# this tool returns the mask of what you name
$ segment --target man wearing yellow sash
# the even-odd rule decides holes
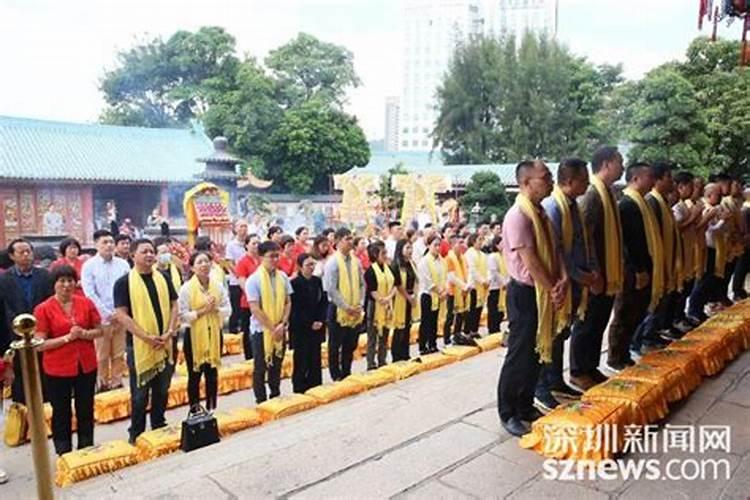
[[[682,291],[678,293],[675,306],[675,315],[673,326],[681,332],[686,332],[696,326],[689,321],[686,311],[687,300],[696,282],[695,274],[697,253],[696,249],[699,244],[698,227],[702,218],[702,205],[691,203],[695,182],[695,176],[689,172],[683,171],[678,173],[673,177],[679,199],[672,208],[674,218],[682,243],[682,261],[681,272],[678,279],[682,284]]]
[[[488,314],[488,330],[490,334],[501,333],[501,323],[505,316],[506,308],[506,296],[509,279],[502,251],[502,235],[495,235],[492,239],[490,245],[491,252],[488,257],[488,268],[490,277],[489,292],[487,304]]]
[[[745,250],[747,228],[745,222],[743,207],[744,202],[743,189],[741,185],[736,179],[732,181],[730,197],[734,216],[733,220],[735,229],[733,243],[734,266],[732,268],[732,275],[727,277],[728,282],[731,278],[732,283],[731,287],[733,294],[733,300],[737,301],[746,297],[747,293],[744,290],[746,271],[742,268],[746,266],[743,262],[743,257]]]
[[[175,290],[179,292],[183,283],[183,278],[182,265],[179,260],[174,258],[170,248],[170,238],[158,237],[153,240],[156,250],[156,258],[157,262],[154,266],[154,270],[158,270],[172,285]],[[177,337],[173,337],[173,350],[172,348],[173,362],[172,367],[173,369],[177,359]]]
[[[419,351],[422,355],[437,351],[436,343],[438,324],[438,320],[441,310],[445,307],[446,299],[448,295],[447,278],[447,268],[442,257],[440,256],[441,238],[434,234],[427,242],[428,252],[418,264],[417,271],[420,301],[421,319],[419,329]]]
[[[467,241],[468,249],[465,255],[465,260],[467,265],[468,283],[470,290],[468,296],[468,308],[464,334],[465,338],[470,339],[479,337],[479,329],[482,311],[486,304],[488,299],[490,279],[487,255],[482,250],[485,241],[484,237],[478,232],[470,235]],[[486,234],[489,234],[489,226],[487,225]]]
[[[597,282],[599,276],[595,271],[598,267],[590,250],[588,231],[582,222],[582,217],[576,199],[585,193],[589,184],[587,163],[581,159],[573,158],[562,161],[558,167],[557,182],[552,194],[541,203],[550,220],[557,243],[562,250],[563,262],[570,281],[570,286],[562,311],[567,316],[565,328],[554,340],[552,348],[552,358],[550,362],[543,365],[535,391],[535,404],[548,412],[559,405],[557,398],[580,398],[581,392],[567,385],[563,377],[563,364],[564,344],[570,333],[570,325],[585,314],[589,288]]]
[[[749,296],[745,288],[745,283],[747,274],[750,269],[750,189],[745,188],[742,194],[743,198],[741,206],[740,218],[742,239],[743,253],[740,255],[733,279],[733,297],[735,301],[745,299]]]
[[[359,327],[364,319],[365,284],[362,267],[359,260],[353,253],[353,236],[348,228],[339,228],[334,235],[337,251],[325,264],[323,277],[324,287],[329,299],[328,324],[329,337],[328,344],[329,370],[333,381],[341,380],[350,375],[354,351],[358,345]]]
[[[738,254],[738,220],[740,216],[740,207],[736,204],[732,194],[735,182],[730,175],[725,172],[722,172],[713,176],[712,180],[720,185],[721,188],[722,198],[720,203],[723,210],[729,214],[724,225],[724,230],[726,245],[726,261],[723,274],[719,280],[720,282],[717,288],[718,294],[717,303],[710,305],[711,310],[717,311],[729,306],[733,303],[728,297],[729,286],[735,267]]]
[[[622,223],[625,264],[625,276],[623,292],[615,299],[613,318],[609,330],[608,364],[611,369],[618,371],[634,364],[629,351],[631,342],[636,330],[648,313],[653,311],[661,298],[663,291],[663,256],[661,238],[656,220],[644,197],[652,189],[654,182],[651,167],[648,163],[638,162],[627,167],[626,180],[628,184],[618,205]]]
[[[258,404],[266,401],[267,397],[273,398],[280,395],[281,370],[284,358],[291,307],[290,297],[294,291],[286,274],[278,269],[278,263],[281,251],[279,244],[272,241],[265,241],[258,246],[258,252],[261,259],[261,264],[245,283],[245,291],[251,312],[250,327],[254,365],[253,376],[253,390]],[[266,389],[266,372],[268,376],[268,395]]]
[[[172,341],[176,334],[179,318],[176,292],[171,281],[164,278],[162,274],[154,271],[155,257],[155,247],[149,239],[139,239],[132,242],[131,251],[134,261],[134,269],[114,283],[114,303],[116,311],[112,318],[129,332],[126,341],[127,364],[129,369],[131,402],[131,425],[129,431],[129,441],[133,444],[146,427],[146,410],[150,400],[150,421],[153,430],[166,426],[165,413],[172,370]]]
[[[615,297],[622,289],[624,275],[622,249],[622,229],[615,197],[612,191],[612,186],[623,174],[623,159],[617,148],[608,146],[597,150],[593,156],[591,163],[590,187],[580,201],[584,224],[587,229],[595,263],[599,278],[589,289],[588,303],[583,320],[574,324],[571,332],[570,353],[570,379],[572,383],[584,390],[608,379],[599,369],[603,335],[610,319]]]
[[[387,252],[385,246],[382,242],[373,242],[368,247],[368,254],[371,264],[364,275],[368,296],[366,317],[367,321],[367,369],[371,370],[386,365],[388,341],[393,324],[394,314],[394,299],[397,292],[397,287],[401,286],[400,276],[397,278],[387,261]]]
[[[465,345],[473,343],[463,333],[467,318],[467,313],[469,309],[469,297],[470,285],[468,281],[468,271],[464,251],[464,239],[457,234],[450,236],[451,250],[445,258],[447,277],[448,294],[446,304],[446,313],[443,331],[443,340],[446,346],[453,340],[458,344]]]
[[[698,322],[704,322],[708,318],[704,310],[705,306],[711,301],[718,300],[721,294],[721,280],[726,269],[726,255],[727,243],[725,231],[726,220],[732,217],[731,213],[721,207],[721,186],[716,183],[709,183],[704,190],[704,196],[705,206],[703,216],[708,221],[704,235],[698,235],[705,237],[706,247],[706,266],[702,275],[696,284],[690,296],[688,316]]]
[[[503,224],[503,252],[511,280],[508,286],[507,305],[510,331],[507,351],[498,382],[498,410],[502,426],[512,435],[520,437],[528,432],[529,424],[542,415],[533,407],[534,391],[541,367],[540,362],[550,362],[553,340],[564,325],[560,311],[566,296],[568,284],[561,255],[556,247],[550,222],[541,206],[541,201],[551,193],[553,185],[551,173],[540,159],[520,162],[516,168],[516,178],[520,191],[513,206],[506,214]]]

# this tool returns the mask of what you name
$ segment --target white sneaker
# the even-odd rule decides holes
[[[8,474],[4,471],[5,470],[0,469],[0,484],[4,484],[8,482],[9,478]]]

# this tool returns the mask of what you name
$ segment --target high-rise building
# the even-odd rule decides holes
[[[517,40],[521,39],[526,32],[540,33],[545,32],[553,37],[557,35],[558,0],[486,0],[485,8],[486,16],[486,33],[492,36],[515,36]]]
[[[400,101],[399,97],[387,97],[385,105],[385,150],[391,152],[399,151],[399,115]]]

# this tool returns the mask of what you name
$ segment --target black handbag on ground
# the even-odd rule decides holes
[[[197,411],[191,411],[186,419],[182,422],[181,443],[181,448],[185,453],[220,441],[218,427],[216,418],[210,413],[200,406]]]

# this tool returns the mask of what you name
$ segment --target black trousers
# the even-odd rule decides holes
[[[71,377],[60,377],[47,375],[47,381],[50,392],[52,409],[52,427],[53,441],[56,453],[60,455],[72,451],[72,419],[71,402],[74,403],[77,422],[78,449],[85,448],[94,444],[94,400],[97,370],[87,374],[82,372],[79,365],[79,372],[77,376]]]
[[[137,437],[146,430],[146,413],[150,402],[150,420],[152,431],[167,426],[165,414],[168,398],[168,392],[174,368],[169,365],[155,375],[148,383],[139,387],[137,383],[137,375],[135,367],[135,361],[134,350],[132,344],[126,347],[126,356],[129,373],[129,382],[131,397],[131,425],[129,429],[130,443],[135,444]]]
[[[393,362],[400,361],[405,361],[410,359],[410,335],[412,319],[412,312],[411,304],[407,302],[406,307],[404,328],[400,328],[394,329],[391,344],[391,354]]]
[[[687,301],[695,285],[695,279],[692,279],[684,283],[683,290],[679,292],[674,304],[674,322],[682,321],[686,319],[686,309]]]
[[[278,397],[280,393],[281,372],[284,356],[284,351],[283,349],[280,356],[273,356],[272,361],[270,366],[267,365],[264,351],[263,332],[253,332],[251,339],[253,350],[254,367],[253,376],[253,389],[257,404],[264,402],[268,397],[273,398]],[[268,384],[269,392],[266,391],[266,374]]]
[[[490,290],[489,293],[487,302],[488,316],[488,332],[491,334],[500,332],[502,320],[503,320],[503,312],[499,309],[500,289],[495,290]]]
[[[229,285],[229,295],[232,311],[229,320],[228,328],[230,333],[235,333],[240,331],[240,313],[241,309],[240,306],[242,294],[242,288],[238,285]]]
[[[251,314],[249,309],[243,308],[240,311],[240,323],[242,334],[242,343],[245,360],[253,359],[252,344],[250,338],[250,322]]]
[[[451,339],[462,333],[466,319],[467,312],[455,312],[455,298],[452,294],[447,297],[446,310],[446,317],[443,329],[443,339],[446,344],[450,343]]]
[[[745,283],[747,275],[750,270],[750,248],[746,248],[743,253],[738,259],[732,279],[732,289],[736,299],[744,297],[747,293],[745,289]]]
[[[351,374],[351,368],[353,360],[353,355],[358,343],[359,335],[358,330],[359,326],[355,327],[346,327],[339,325],[336,319],[336,306],[329,304],[328,313],[328,330],[329,334],[328,345],[329,369],[331,377],[334,381],[342,380]]]
[[[187,368],[188,378],[188,396],[190,408],[200,403],[200,384],[201,376],[205,377],[206,401],[206,408],[211,411],[217,407],[218,385],[218,370],[207,363],[203,363],[196,372],[194,368],[192,344],[190,333],[190,329],[186,329],[183,342],[183,346]]]
[[[469,294],[469,308],[466,314],[466,321],[464,327],[464,332],[466,335],[478,333],[483,306],[477,306],[477,290],[471,290]]]
[[[11,401],[26,405],[24,389],[20,355],[15,355],[13,361],[14,379],[11,385]],[[50,398],[47,381],[47,377],[42,369],[42,352],[37,352],[37,362],[39,369],[39,373],[41,384],[43,402],[50,401]]]
[[[563,372],[563,366],[564,346],[565,342],[570,336],[571,332],[570,328],[566,328],[554,338],[552,346],[552,361],[549,363],[542,363],[539,377],[535,391],[536,394],[544,394],[554,388],[559,387],[564,383]]]
[[[419,331],[419,345],[420,355],[426,352],[430,349],[436,349],[436,345],[439,310],[432,311],[432,302],[431,295],[427,294],[421,294],[420,298],[421,316]]]
[[[512,280],[508,286],[507,297],[507,306],[509,322],[509,332],[506,356],[500,374],[497,391],[498,412],[501,420],[506,421],[512,417],[520,418],[532,408],[534,394],[541,367],[536,349],[536,334],[538,319],[535,288]]]
[[[715,249],[708,247],[707,252],[706,271],[696,283],[690,295],[689,302],[689,315],[701,321],[706,321],[707,317],[704,311],[705,306],[708,302],[716,299],[721,282],[719,278],[714,273],[716,254]]]
[[[579,376],[590,374],[596,370],[599,365],[604,334],[611,316],[615,297],[603,294],[599,295],[590,294],[587,310],[584,320],[574,323],[571,334],[570,353],[570,375]]]
[[[301,332],[297,331],[295,337],[293,356],[293,373],[292,377],[293,391],[296,393],[304,393],[309,389],[318,386],[322,384],[321,351],[321,337],[319,331],[305,331]]]
[[[648,313],[636,330],[631,340],[631,349],[638,352],[645,345],[653,345],[659,343],[659,331],[666,328],[667,321],[671,327],[671,321],[669,317],[670,312],[673,308],[672,304],[675,297],[671,291],[662,296],[654,311],[650,313]]]
[[[611,366],[624,363],[631,359],[629,351],[632,339],[638,327],[646,317],[650,300],[651,289],[650,284],[641,290],[635,290],[635,273],[626,270],[623,291],[616,298],[614,304],[614,315],[609,330],[608,362]]]

